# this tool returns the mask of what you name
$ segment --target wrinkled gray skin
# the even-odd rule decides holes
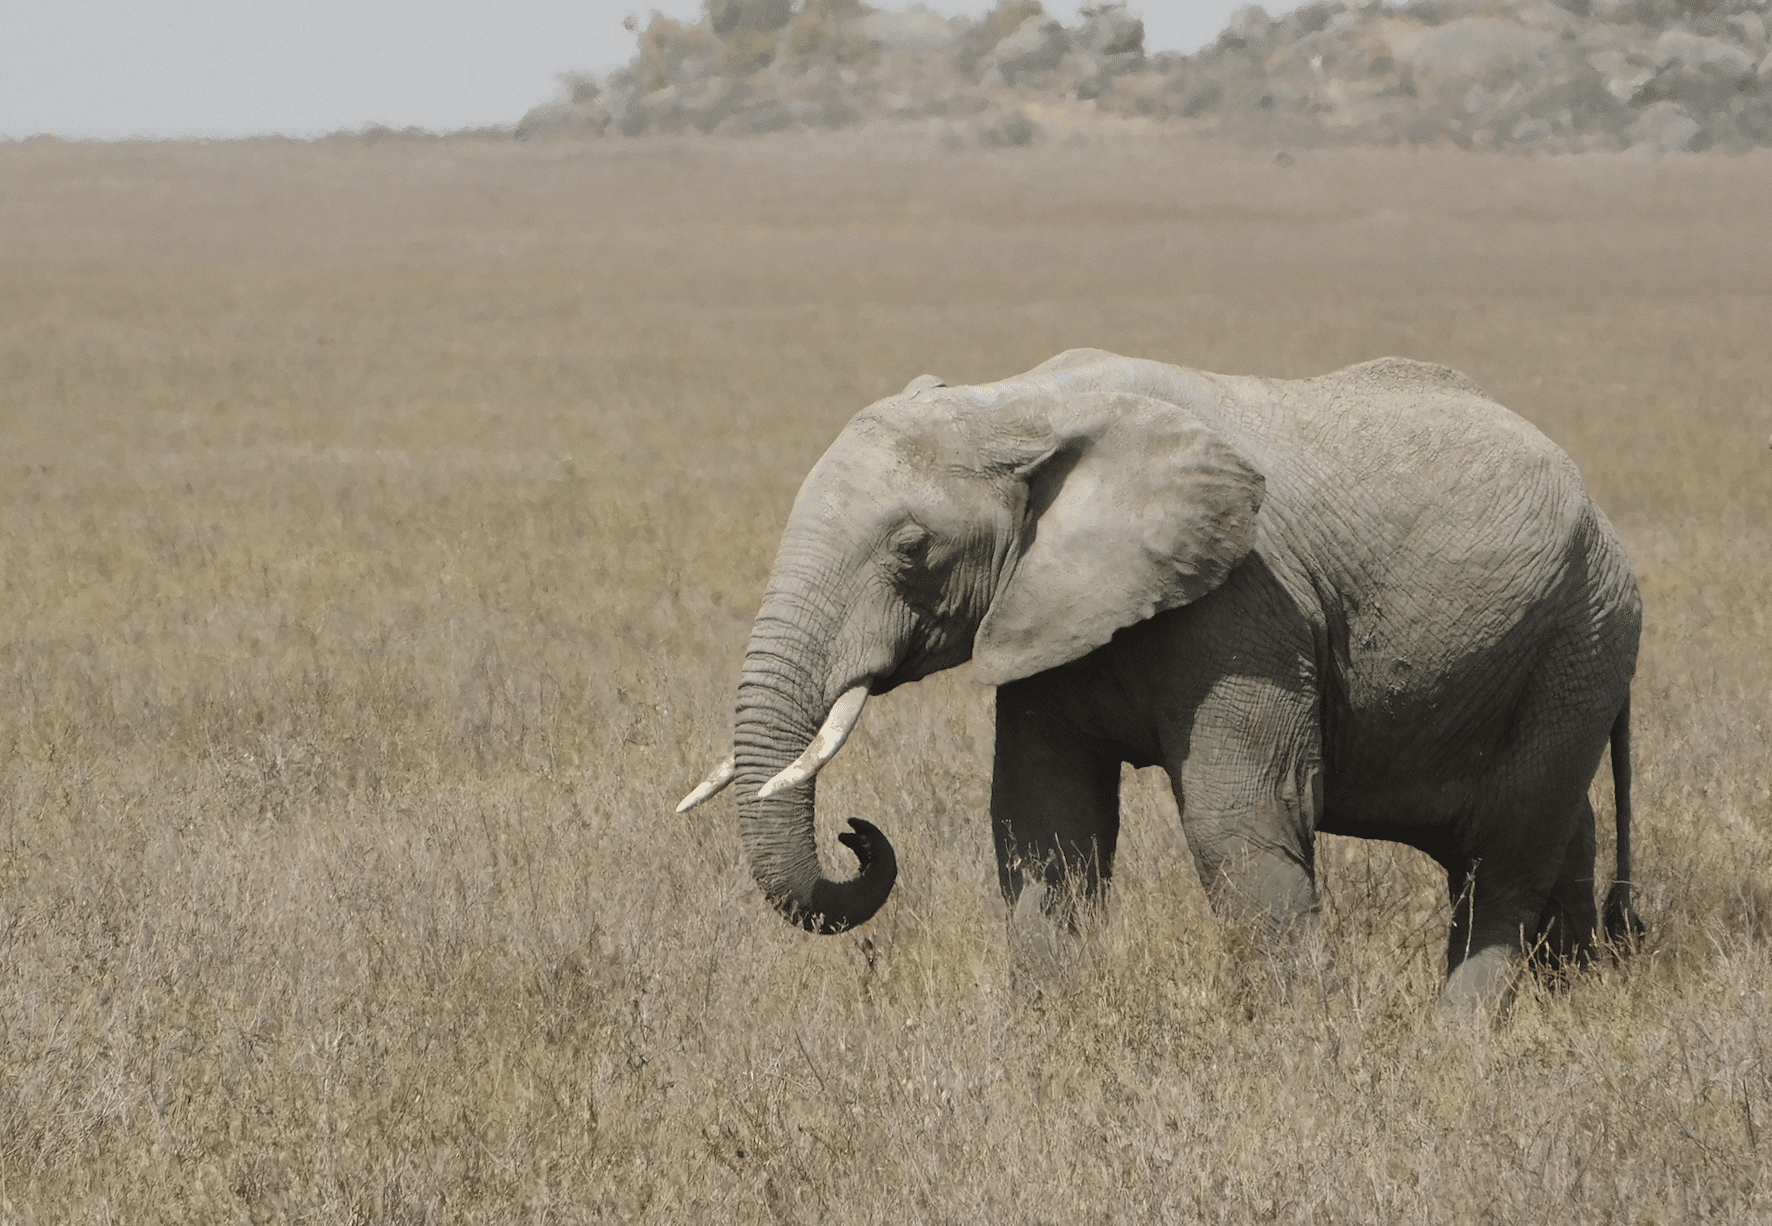
[[[890,843],[866,821],[841,836],[863,866],[850,881],[824,878],[814,844],[814,782],[759,801],[757,789],[803,751],[840,693],[860,683],[876,694],[972,658],[981,679],[998,687],[992,819],[1001,888],[1012,907],[1032,885],[1041,910],[1062,927],[1076,898],[1099,899],[1113,866],[1121,762],[1167,769],[1197,867],[1220,914],[1259,916],[1279,942],[1315,919],[1314,832],[1397,840],[1443,864],[1453,905],[1445,996],[1452,1003],[1497,1003],[1524,942],[1563,958],[1585,956],[1596,931],[1594,818],[1586,794],[1610,735],[1619,794],[1621,867],[1607,905],[1606,930],[1620,938],[1639,928],[1628,897],[1628,696],[1640,626],[1640,596],[1622,547],[1567,457],[1535,429],[1446,368],[1387,358],[1302,382],[1225,376],[1077,349],[998,384],[947,388],[929,376],[856,415],[807,478],[794,505],[747,653],[737,702],[735,747],[742,840],[763,893],[792,920],[819,932],[861,924],[884,903],[897,869]]]

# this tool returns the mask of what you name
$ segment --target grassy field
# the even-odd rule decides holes
[[[1495,158],[1439,152],[1251,152],[1127,129],[1022,150],[949,152],[927,134],[520,145],[489,142],[0,147],[0,1220],[7,1223],[1136,1222],[1737,1222],[1772,1219],[1772,534],[1772,156]],[[904,867],[893,901],[862,933],[816,940],[782,924],[751,887],[728,799],[678,818],[671,806],[726,748],[736,669],[782,522],[803,473],[853,411],[927,370],[956,382],[995,379],[1082,344],[1227,372],[1303,375],[1390,353],[1458,366],[1569,449],[1634,554],[1647,604],[1636,700],[1638,901],[1651,933],[1639,957],[1550,992],[1530,981],[1496,1028],[1436,1020],[1446,906],[1438,870],[1405,848],[1327,839],[1320,855],[1330,965],[1282,1005],[1209,916],[1161,776],[1129,773],[1115,904],[1081,958],[1036,998],[1012,986],[986,819],[991,695],[963,668],[882,699],[820,787],[821,822],[866,814],[889,831]]]

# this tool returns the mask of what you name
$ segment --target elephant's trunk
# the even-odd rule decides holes
[[[742,838],[754,876],[767,898],[789,919],[812,932],[835,933],[865,922],[883,905],[896,879],[896,856],[887,838],[871,824],[856,818],[838,839],[856,853],[861,869],[855,878],[839,881],[823,876],[814,835],[814,782],[806,765],[839,724],[852,726],[863,698],[847,686],[844,699],[827,696],[825,652],[814,649],[796,623],[806,615],[802,607],[791,620],[775,605],[782,597],[773,592],[756,621],[740,684],[734,732],[736,779]],[[763,799],[758,791],[785,773],[788,778]]]

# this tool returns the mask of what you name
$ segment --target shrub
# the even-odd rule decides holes
[[[991,52],[998,44],[1021,26],[1028,18],[1044,15],[1045,11],[1041,0],[999,0],[998,4],[967,32],[956,55],[960,68],[970,75],[979,60]]]
[[[743,78],[767,66],[775,58],[779,35],[775,30],[742,25],[723,36],[715,58],[715,70],[719,75],[730,78]]]
[[[685,62],[697,56],[713,56],[716,52],[716,42],[711,31],[705,25],[684,23],[656,13],[638,39],[638,54],[635,61],[636,93],[643,95],[659,91],[682,77]]]

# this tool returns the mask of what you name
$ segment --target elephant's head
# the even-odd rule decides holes
[[[1116,630],[1198,598],[1219,584],[1253,543],[1262,477],[1197,417],[1177,405],[1129,393],[1007,393],[1000,387],[950,388],[927,376],[856,415],[806,478],[793,507],[748,648],[737,702],[734,756],[683,802],[686,809],[736,778],[744,842],[755,877],[770,900],[791,919],[812,931],[833,932],[865,922],[884,903],[896,874],[896,858],[883,833],[858,819],[841,838],[859,857],[860,874],[838,882],[822,875],[814,838],[814,775],[846,739],[868,697],[972,658],[982,681],[998,685],[1069,662],[1108,642]]]

